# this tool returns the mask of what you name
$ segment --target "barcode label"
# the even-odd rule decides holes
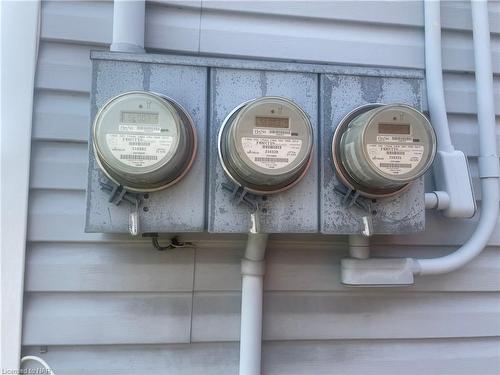
[[[387,151],[386,153],[389,155],[405,155],[405,152],[395,151]]]
[[[385,168],[411,168],[412,166],[411,164],[403,163],[379,163],[380,167]]]
[[[375,144],[368,144],[367,147],[368,156],[378,169],[385,173],[395,176],[408,173],[415,169],[420,163],[424,154],[424,146],[420,144],[409,143],[401,144],[391,143],[379,143]]]
[[[139,142],[129,141],[129,145],[132,146],[146,146],[144,147],[150,146],[150,142]]]
[[[289,159],[287,158],[277,158],[259,157],[255,157],[254,160],[258,162],[271,162],[284,163],[288,163]]]
[[[113,156],[122,163],[134,167],[147,167],[159,162],[165,157],[172,147],[173,141],[173,137],[168,135],[156,134],[136,134],[110,133],[106,135],[107,147]]]
[[[274,135],[281,135],[279,136],[285,135],[289,135],[290,133],[290,131],[283,130],[279,130],[269,129],[269,134]]]
[[[379,135],[381,134],[377,135],[377,142],[390,143],[413,143],[413,137],[409,135],[408,136],[388,135]]]
[[[279,145],[263,145],[262,147],[265,149],[280,149],[283,148]]]
[[[258,128],[254,128],[253,131],[253,135],[262,136],[287,136],[287,137],[291,136],[291,131],[288,129],[270,129]]]
[[[157,134],[161,133],[162,129],[160,126],[150,125],[142,125],[124,124],[120,124],[119,127],[119,131],[122,132],[129,132],[150,133],[157,133]]]
[[[252,163],[262,168],[269,169],[276,169],[283,168],[291,164],[297,157],[302,147],[302,140],[291,137],[276,138],[264,136],[257,137],[242,137],[241,142],[245,154]],[[273,129],[262,129],[266,131],[275,130]]]
[[[158,160],[158,157],[155,155],[144,155],[136,154],[132,155],[128,154],[124,154],[120,155],[120,157],[121,160],[146,160],[150,161],[154,160]]]

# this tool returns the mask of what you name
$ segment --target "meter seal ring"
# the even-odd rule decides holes
[[[134,193],[144,193],[160,191],[173,185],[180,181],[190,170],[194,162],[197,152],[198,142],[196,129],[194,125],[194,122],[190,115],[177,101],[166,95],[150,91],[131,90],[110,98],[98,111],[93,122],[91,134],[92,136],[92,147],[94,155],[94,158],[100,169],[110,181],[119,186],[123,186],[124,190]],[[105,168],[102,163],[96,148],[96,133],[95,135],[96,128],[95,124],[101,115],[103,111],[110,103],[116,99],[129,94],[148,94],[152,96],[156,96],[168,102],[178,111],[178,115],[182,113],[181,120],[187,120],[188,130],[191,132],[193,144],[193,149],[188,162],[182,172],[173,180],[161,186],[152,188],[136,188],[125,185],[116,180]],[[182,118],[185,115],[185,119]]]
[[[382,103],[369,103],[357,107],[343,117],[334,131],[331,146],[331,155],[336,175],[343,184],[349,189],[357,191],[364,197],[374,199],[391,197],[401,193],[409,189],[412,183],[407,183],[400,187],[393,189],[385,189],[367,188],[362,185],[351,177],[342,163],[340,155],[340,144],[341,138],[351,121],[355,119],[358,116],[370,110],[387,105]]]
[[[249,192],[258,195],[266,195],[279,193],[287,190],[291,188],[301,181],[306,174],[312,164],[314,152],[314,144],[311,148],[309,157],[300,175],[293,181],[289,184],[278,189],[272,190],[263,190],[257,189],[247,186],[236,178],[230,171],[225,162],[222,147],[223,140],[222,138],[227,126],[233,122],[230,121],[243,107],[260,98],[253,98],[240,104],[231,111],[225,118],[219,130],[217,140],[217,146],[219,161],[227,177],[235,184]],[[269,96],[269,98],[276,98],[290,102],[290,100],[286,98],[278,96]],[[293,103],[302,113],[307,119],[307,114],[297,105]]]

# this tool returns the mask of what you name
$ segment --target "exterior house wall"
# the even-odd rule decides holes
[[[93,374],[97,373],[230,374],[237,373],[240,299],[240,261],[246,237],[238,235],[185,234],[182,238],[196,243],[197,247],[157,253],[146,240],[132,240],[126,235],[84,234],[85,190],[87,174],[87,140],[91,119],[89,97],[91,74],[90,50],[110,48],[112,29],[112,2],[55,2],[42,3],[42,27],[34,106],[23,331],[23,353],[38,354],[59,374]],[[339,260],[347,255],[347,237],[318,235],[272,236],[268,254],[268,267],[265,281],[263,367],[264,374],[471,373],[491,374],[500,372],[500,227],[482,255],[460,270],[446,275],[417,278],[415,286],[402,288],[348,288],[340,285]],[[202,54],[416,68],[424,68],[423,2],[272,2],[156,1],[147,3],[146,47],[149,52]],[[465,2],[442,2],[443,56],[446,100],[453,142],[469,156],[478,205],[481,200],[477,175],[477,128],[470,6]],[[421,235],[373,237],[373,252],[380,256],[438,256],[451,252],[468,238],[475,226],[475,220],[445,220],[435,213],[427,212],[427,230]],[[489,2],[497,121],[500,131],[500,3]],[[40,355],[40,347],[47,347],[47,352]]]

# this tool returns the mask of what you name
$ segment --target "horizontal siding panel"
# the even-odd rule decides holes
[[[140,242],[118,244],[30,243],[27,250],[25,291],[89,292],[94,291],[119,292],[184,292],[193,290],[200,291],[239,291],[241,287],[240,263],[243,252],[244,243],[196,249],[185,248],[173,251],[159,252],[149,243]],[[340,284],[340,259],[347,257],[347,244],[326,244],[311,246],[292,245],[272,240],[267,252],[265,289],[269,291],[355,291],[361,293],[371,293],[384,288],[350,288]],[[459,271],[443,275],[418,278],[415,285],[398,288],[391,288],[389,292],[448,291],[500,291],[500,248],[488,248],[481,255]],[[371,253],[376,257],[435,257],[452,252],[454,248],[396,246],[389,248],[382,246],[374,246]]]
[[[468,375],[475,374],[492,375],[500,372],[499,338],[462,338],[445,340],[373,340],[367,341],[351,340],[279,342],[263,342],[262,375],[281,375],[285,374],[304,375],[326,375],[337,374],[352,375],[387,374],[428,375],[439,374]],[[231,375],[238,372],[239,343],[198,343],[189,345],[153,345],[48,347],[47,353],[40,354],[38,347],[25,347],[22,355],[38,355],[49,363],[57,374],[79,375],[92,374],[113,374],[134,375],[138,374],[193,375]]]
[[[65,244],[33,243],[28,246],[27,253],[25,285],[25,291],[82,291],[89,292],[93,291],[118,292],[189,292],[193,291],[194,263],[194,249],[189,248],[159,252],[149,243],[130,243],[107,245],[96,244],[86,245],[71,243]]]
[[[43,20],[41,34],[42,39],[48,41],[60,41],[68,43],[93,44],[107,47],[112,41],[113,1],[79,2],[48,1],[43,3],[42,12]],[[191,7],[179,2],[168,6],[152,3],[148,3],[146,10],[147,27],[145,29],[145,40],[147,48],[162,48],[166,50],[197,52],[199,47],[200,8]],[[71,28],[66,27],[71,24]]]
[[[36,141],[32,143],[31,162],[30,187],[44,189],[53,189],[80,190],[85,189],[87,182],[88,154],[88,147],[86,143],[50,142]]]
[[[477,112],[476,97],[476,86],[474,74],[460,74],[448,73],[444,75],[444,82],[445,94],[446,108],[449,113],[460,114],[474,114]],[[494,96],[494,104],[497,109],[495,114],[500,115],[500,76],[496,76],[493,82]]]
[[[147,25],[145,31],[145,44],[148,49],[154,49],[173,50],[187,52],[199,52],[200,26],[200,9],[192,8],[164,6],[156,4],[149,4],[146,8],[146,19]]]
[[[190,339],[190,330],[192,299],[192,293],[143,293],[139,294],[95,293],[76,294],[68,293],[26,293],[24,301],[24,314],[23,345],[70,345],[103,344],[160,343],[188,343]]]
[[[196,292],[193,301],[190,293],[40,293],[26,293],[25,302],[23,345],[74,345],[97,344],[168,343],[183,343],[192,342],[233,341],[238,340],[240,317],[240,294],[233,292]],[[266,292],[264,299],[263,334],[265,340],[318,340],[341,339],[422,338],[499,336],[500,332],[500,306],[497,293],[408,293],[378,292],[367,293],[343,292],[338,293]]]
[[[451,245],[460,245],[466,242],[472,235],[477,225],[480,216],[478,213],[471,219],[449,219],[444,217],[437,211],[432,210],[427,212],[426,217],[426,232],[406,235],[374,236],[374,243],[382,243],[388,245],[404,244],[411,245],[440,245],[444,246]],[[496,227],[489,240],[488,244],[492,246],[496,246],[500,245],[500,222],[497,220]]]
[[[90,91],[91,69],[90,50],[96,50],[95,46],[82,45],[69,47],[65,44],[50,42],[43,42],[40,48],[40,57],[37,74],[36,87],[39,89],[63,91],[85,94]],[[444,79],[445,95],[448,113],[469,115],[476,113],[476,95],[474,75],[462,73],[444,73]],[[500,76],[495,76],[494,85],[496,112],[500,116]],[[367,53],[363,49],[359,53]]]
[[[451,136],[455,148],[462,151],[467,155],[472,156],[479,156],[479,148],[478,125],[477,116],[474,114],[469,115],[461,114],[460,115],[454,114],[448,114],[448,119]],[[496,116],[497,140],[497,149],[500,149],[500,116]]]
[[[263,15],[273,15],[285,17],[294,17],[312,19],[321,19],[346,22],[383,24],[392,25],[402,25],[424,27],[423,1],[388,2],[384,1],[358,1],[354,2],[338,1],[295,1],[289,2],[285,5],[280,1],[235,1],[203,0],[203,10],[238,12],[251,13]],[[446,1],[441,4],[442,27],[446,29],[467,30],[472,29],[470,4],[465,1]],[[489,5],[490,26],[492,33],[500,33],[500,6],[491,1]]]
[[[111,43],[112,37],[113,1],[83,1],[73,2],[51,1],[42,1],[42,18],[41,39],[64,41],[69,42],[79,42],[87,44],[95,44],[106,45]]]
[[[35,87],[39,89],[61,90],[73,92],[86,93],[90,93],[91,77],[91,68],[90,51],[99,49],[94,45],[70,45],[62,43],[50,42],[42,42],[39,51],[39,56],[36,75]]]
[[[38,89],[35,96],[34,105],[33,116],[32,137],[37,140],[50,140],[74,142],[87,142],[89,137],[90,119],[90,98],[88,93],[82,93],[62,92]]]
[[[310,23],[327,20],[329,25],[349,26],[350,23],[376,25],[395,28],[403,25],[411,29],[418,25],[418,32],[423,33],[423,6],[421,2],[408,2],[400,4],[379,2],[362,2],[356,3],[334,2],[292,2],[284,6],[278,2],[253,3],[249,2],[230,2],[210,1],[204,3],[201,16],[202,28],[200,32],[200,8],[193,6],[193,2],[166,4],[150,3],[147,8],[146,47],[157,49],[197,52],[200,47],[199,36],[203,36],[208,30],[203,27],[209,22],[210,14],[221,17],[220,25],[227,23],[227,18],[275,16],[278,23],[288,22],[293,27],[298,19]],[[112,2],[78,3],[44,2],[43,11],[44,22],[42,29],[42,38],[49,40],[59,40],[77,42],[110,44],[112,29]],[[470,30],[470,8],[467,3],[444,3],[443,8],[443,26],[448,29]],[[490,5],[490,16],[492,32],[496,34],[500,33],[500,12],[496,4]],[[449,61],[451,70],[467,70],[454,68],[455,64],[462,64],[465,62],[453,60],[456,54],[462,54],[466,51],[450,51]],[[309,60],[307,53],[301,52],[301,56],[296,58]],[[423,66],[423,59],[413,59],[419,62],[419,67]],[[72,25],[71,30],[66,30],[67,23]],[[468,59],[467,64],[472,66],[472,60]],[[322,61],[336,61],[329,58]]]
[[[263,12],[262,4],[256,5],[224,5],[224,11],[216,6],[204,10],[200,17],[200,10],[192,7],[166,6],[154,3],[147,6],[146,47],[156,50],[169,51],[173,50],[244,56],[256,56],[274,58],[420,68],[424,68],[423,27],[414,28],[422,14],[422,4],[418,4],[419,12],[407,12],[405,17],[415,20],[410,27],[399,24],[411,21],[403,19],[392,24],[377,15],[384,14],[401,17],[401,11],[385,11],[384,7],[405,7],[405,4],[370,5],[358,4],[345,11],[354,14],[339,22],[311,17],[284,17],[271,11],[266,14],[258,14],[234,10],[227,12],[232,7],[240,8],[261,6]],[[53,2],[44,5],[43,14],[50,22],[42,30],[42,38],[48,40],[94,44],[100,43],[106,45],[111,42],[112,6],[109,2],[98,5],[103,9],[97,12],[96,4]],[[444,30],[443,35],[443,65],[445,70],[456,71],[474,71],[471,33],[458,30]],[[466,8],[447,6],[442,16],[456,26],[463,19],[468,19]],[[500,36],[493,33],[492,40],[493,67],[496,73],[500,73]],[[327,13],[322,7],[348,8],[346,3],[338,2],[331,4],[301,5],[313,11]],[[500,12],[495,5],[490,13],[494,25],[500,24]],[[288,3],[286,7],[270,3],[267,7],[295,8]],[[67,23],[73,25],[70,33],[66,28]],[[365,7],[378,9],[368,12]],[[296,5],[295,13],[301,8]],[[394,59],[396,49],[398,59]],[[379,19],[379,24],[372,19]],[[496,33],[498,26],[493,26]]]
[[[361,293],[371,293],[378,290],[388,290],[383,288],[358,288],[346,287],[340,283],[340,259],[348,257],[347,245],[324,245],[320,248],[301,247],[272,241],[266,254],[265,290],[272,291],[355,291]],[[489,248],[473,261],[459,271],[443,275],[418,278],[414,286],[389,289],[391,292],[442,291],[500,291],[500,248]],[[198,249],[196,257],[195,291],[239,291],[241,287],[241,260],[243,252],[242,246],[238,248]],[[389,248],[382,246],[374,246],[371,250],[373,257],[436,257],[450,253],[454,248],[396,246]]]
[[[341,339],[420,338],[498,336],[500,332],[500,306],[497,293],[409,293],[375,292],[369,293],[344,292],[336,293],[267,292],[264,297],[263,336],[265,340],[318,340]],[[222,292],[215,293],[197,292],[194,297],[193,309],[192,342],[230,341],[239,340],[240,316],[240,293]]]
[[[330,21],[303,19],[283,19],[275,16],[234,13],[230,14],[212,11],[205,11],[202,18],[200,38],[200,52],[205,53],[260,57],[280,59],[292,59],[312,61],[326,61],[339,63],[420,68],[424,68],[424,59],[423,30],[398,26],[346,23],[334,23]],[[474,65],[471,35],[457,31],[443,31],[443,69],[451,71],[474,71]],[[492,50],[493,68],[496,73],[500,73],[500,38],[492,36]]]

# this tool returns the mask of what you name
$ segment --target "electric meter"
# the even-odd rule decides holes
[[[133,192],[147,192],[161,190],[173,184],[182,178],[189,169],[194,159],[196,151],[196,134],[191,118],[181,106],[171,99],[151,92],[134,91],[121,94],[111,99],[101,108],[96,117],[93,126],[93,146],[96,159],[103,172],[114,182]]]
[[[220,161],[228,177],[237,184],[256,194],[270,194],[288,189],[298,182],[305,174],[312,160],[313,135],[312,126],[307,116],[302,109],[290,100],[280,97],[262,97],[242,104],[233,110],[225,120],[220,130],[218,142]]]
[[[409,106],[401,104],[386,105],[380,104],[370,104],[355,109],[344,118],[336,129],[332,145],[332,152],[334,164],[340,179],[347,187],[359,191],[360,195],[373,198],[389,196],[399,193],[408,187],[409,183],[417,179],[424,174],[433,162],[436,150],[436,140],[434,130],[425,116],[419,111]]]

